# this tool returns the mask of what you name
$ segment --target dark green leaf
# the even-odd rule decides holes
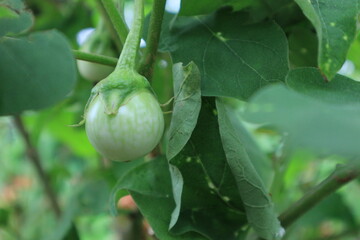
[[[61,34],[56,31],[50,31],[46,32],[30,34],[27,38],[3,38],[0,44],[0,78],[2,82],[0,90],[0,115],[4,115],[17,114],[25,110],[35,110],[48,107],[64,99],[74,87],[76,79],[76,68],[74,59],[67,41]]]
[[[31,13],[25,9],[24,3],[20,0],[0,0],[0,37],[10,34],[14,34],[26,31],[32,26],[33,22],[33,17]]]
[[[306,16],[313,24],[317,32],[319,43],[318,63],[323,73],[330,79],[332,79],[345,61],[348,50],[355,36],[358,11],[358,0],[311,0],[307,1],[301,0],[295,0],[301,8]]]
[[[317,46],[318,42],[315,34],[309,29],[302,27],[293,28],[288,38],[289,44],[289,58],[291,66],[294,67],[310,66],[315,67],[317,66]]]
[[[270,198],[269,193],[266,189],[261,179],[253,165],[245,148],[241,138],[240,138],[228,117],[227,109],[219,98],[216,103],[218,114],[220,133],[222,142],[226,156],[227,161],[236,180],[238,190],[245,207],[247,218],[249,223],[255,230],[260,237],[266,239],[281,239],[284,230],[281,227],[273,208],[273,204]]]
[[[169,140],[167,152],[167,157],[169,161],[171,159],[180,152],[190,138],[192,132],[196,125],[201,106],[200,76],[199,70],[195,64],[191,61],[187,66],[183,67],[181,63],[176,64],[173,66],[174,84],[174,90],[175,94],[173,112],[169,133]]]
[[[257,4],[258,1],[250,0],[244,0],[240,1],[236,0],[199,0],[195,1],[189,0],[182,0],[181,2],[181,6],[179,14],[181,15],[188,16],[207,14],[212,12],[223,6],[230,6],[237,10],[244,8],[253,4]]]
[[[160,157],[151,161],[145,162],[137,167],[133,168],[120,178],[114,191],[125,189],[129,190],[141,212],[149,222],[157,237],[162,240],[176,240],[185,239],[204,240],[204,238],[197,234],[191,232],[178,236],[169,232],[169,226],[172,212],[175,207],[171,185],[171,180],[168,165],[165,158]]]
[[[240,195],[234,189],[236,186],[236,182],[226,161],[220,138],[216,111],[213,99],[203,99],[200,115],[197,125],[189,141],[180,153],[169,162],[173,165],[172,174],[173,188],[175,200],[177,207],[173,213],[172,220],[172,231],[176,233],[182,233],[190,230],[198,232],[210,239],[238,239],[242,227],[247,224]]]
[[[4,208],[0,208],[0,226],[3,227],[7,226],[7,225],[9,221],[10,214],[9,210]]]
[[[287,84],[293,89],[299,92],[317,99],[328,102],[332,104],[352,104],[350,103],[358,104],[360,101],[360,82],[355,81],[351,79],[341,75],[335,75],[334,79],[330,82],[325,80],[317,68],[298,68],[290,71],[286,79]]]
[[[288,69],[287,42],[284,34],[280,27],[273,22],[266,22],[250,25],[242,25],[247,19],[247,15],[239,12],[233,13],[226,11],[222,11],[208,17],[179,18],[172,31],[173,35],[171,50],[174,62],[182,62],[185,64],[193,60],[199,68],[202,78],[201,84],[202,88],[202,95],[207,96],[222,96],[235,97],[241,99],[246,99],[254,92],[265,85],[273,82],[284,81]]]
[[[360,103],[342,104],[333,104],[315,99],[315,98],[300,94],[281,85],[276,85],[264,89],[252,98],[244,115],[249,121],[261,124],[271,124],[281,131],[286,132],[288,136],[286,142],[290,149],[298,149],[305,148],[313,151],[318,154],[337,154],[346,157],[358,156],[360,152],[358,144],[358,139],[360,135]]]

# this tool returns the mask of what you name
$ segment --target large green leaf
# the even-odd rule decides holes
[[[223,6],[230,6],[237,10],[249,6],[253,4],[258,4],[258,1],[250,0],[244,0],[240,1],[236,0],[199,0],[195,1],[191,0],[182,0],[181,2],[181,6],[179,14],[181,15],[188,16],[207,14],[212,12]]]
[[[244,114],[247,120],[253,122],[261,124],[271,124],[281,131],[287,133],[286,143],[290,149],[297,149],[306,148],[318,154],[336,154],[348,157],[358,156],[360,152],[358,141],[360,134],[360,104],[350,101],[350,104],[335,104],[302,94],[296,92],[281,85],[268,87],[261,91],[252,98]],[[342,95],[334,94],[334,98]]]
[[[171,159],[180,152],[190,138],[192,132],[196,125],[201,106],[200,76],[199,70],[195,64],[192,62],[184,68],[181,63],[176,64],[173,66],[174,84],[174,90],[175,94],[173,112],[169,133],[169,140],[167,152],[167,157],[169,161]]]
[[[304,94],[320,100],[328,102],[334,104],[360,104],[360,82],[355,81],[351,79],[341,75],[336,75],[332,81],[326,81],[321,74],[318,69],[314,68],[299,68],[293,70],[288,73],[286,80],[287,84],[293,89]]]
[[[120,178],[115,189],[115,190],[128,189],[140,210],[144,216],[149,222],[157,237],[162,240],[175,240],[186,239],[203,240],[205,239],[198,234],[193,232],[189,232],[179,235],[175,235],[169,232],[169,226],[171,218],[171,214],[175,206],[172,191],[170,175],[166,158],[161,157],[151,161],[145,162],[129,171]]]
[[[203,99],[202,107],[197,125],[193,132],[189,141],[179,154],[169,162],[178,169],[172,174],[173,188],[175,200],[177,207],[174,211],[172,218],[173,232],[178,233],[182,233],[190,230],[198,232],[210,239],[239,239],[239,235],[243,233],[242,227],[247,224],[246,217],[243,211],[242,201],[239,194],[234,189],[236,186],[236,182],[226,161],[220,138],[215,107],[213,99]]]
[[[348,50],[355,36],[358,11],[358,0],[295,0],[302,9],[307,18],[312,22],[317,32],[319,43],[318,63],[323,73],[330,79],[332,79],[345,61]]]
[[[221,100],[217,99],[216,103],[218,114],[220,133],[222,142],[226,156],[227,161],[236,180],[238,190],[245,207],[247,218],[249,223],[255,230],[260,237],[266,239],[280,239],[282,236],[284,231],[281,227],[274,210],[273,205],[268,192],[265,187],[252,162],[245,148],[243,141],[234,127],[228,116],[229,114],[226,107]]]
[[[33,22],[33,16],[29,11],[25,9],[24,3],[20,0],[0,0],[0,37],[9,34],[14,34],[22,32],[28,30],[32,26]]]
[[[71,52],[70,46],[64,36],[54,30],[45,32],[32,34],[27,37],[17,38],[12,38],[4,37],[0,44],[0,77],[1,81],[0,96],[0,115],[18,114],[25,110],[34,110],[48,107],[64,99],[74,87],[76,79],[76,68],[74,58]]]
[[[272,162],[260,148],[253,137],[244,125],[244,121],[242,120],[240,115],[243,107],[243,103],[235,99],[222,98],[221,102],[224,109],[226,113],[225,117],[228,119],[232,126],[239,139],[241,139],[242,143],[245,148],[248,155],[256,171],[259,175],[262,181],[266,187],[270,187],[273,179]]]
[[[288,68],[288,57],[286,37],[280,27],[273,22],[265,22],[249,25],[241,25],[248,20],[247,15],[240,12],[233,13],[224,10],[207,17],[179,18],[172,29],[172,43],[170,49],[174,62],[182,62],[185,64],[193,60],[199,68],[202,78],[202,95],[207,96],[224,96],[235,97],[241,99],[247,99],[254,92],[265,85],[273,82],[284,81]]]

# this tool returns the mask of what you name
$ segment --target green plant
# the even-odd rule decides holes
[[[135,14],[133,26],[127,38],[115,70],[106,78],[102,80],[93,88],[92,93],[85,111],[85,117],[86,130],[90,141],[96,149],[108,159],[120,161],[129,161],[143,156],[151,151],[159,142],[163,132],[164,126],[164,122],[161,109],[147,80],[136,71],[136,58],[139,48],[143,17],[143,0],[136,1],[135,10]]]
[[[360,75],[359,0],[253,0],[182,0],[179,11],[175,14],[165,11],[165,0],[134,0],[135,19],[129,33],[123,17],[125,1],[100,0],[96,1],[62,1],[53,5],[42,1],[0,0],[0,115],[11,116],[12,122],[5,117],[0,119],[0,160],[3,167],[0,177],[0,208],[4,220],[0,224],[0,239],[101,239],[220,240],[335,239],[350,240],[359,237],[360,211],[358,201],[360,165],[358,140],[360,133]],[[106,52],[76,50],[75,34],[91,24],[90,16],[103,23],[120,55],[119,60]],[[93,82],[77,81],[76,59],[111,67],[115,70],[93,87]],[[45,19],[40,26],[54,27],[60,30],[39,31],[31,27],[34,19]],[[17,187],[15,179],[31,179],[36,174],[40,181],[34,181],[22,188]],[[135,202],[132,211],[123,206],[124,198]],[[67,127],[82,118],[86,127]],[[146,48],[139,48],[140,37],[146,40]],[[23,158],[29,159],[34,172],[24,163]],[[34,12],[30,12],[23,3],[29,3]],[[163,113],[158,102],[166,102]],[[46,199],[39,195],[42,186]],[[151,227],[143,227],[144,218]],[[43,14],[49,7],[52,14]],[[143,19],[143,11],[150,14]]]

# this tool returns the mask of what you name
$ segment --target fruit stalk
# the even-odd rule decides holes
[[[143,18],[144,4],[143,0],[135,0],[134,17],[131,29],[125,42],[123,50],[121,54],[117,65],[116,70],[126,69],[127,70],[136,70],[136,63],[141,37],[142,26]]]

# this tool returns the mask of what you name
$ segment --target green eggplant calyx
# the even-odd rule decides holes
[[[133,95],[143,91],[147,91],[154,94],[150,85],[146,78],[142,76],[134,71],[124,70],[116,70],[106,78],[98,83],[92,90],[91,95],[85,108],[85,117],[86,119],[87,110],[92,101],[96,98],[99,98],[103,102],[105,107],[104,112],[109,115],[116,115],[119,109],[122,105],[126,104],[127,100]]]

